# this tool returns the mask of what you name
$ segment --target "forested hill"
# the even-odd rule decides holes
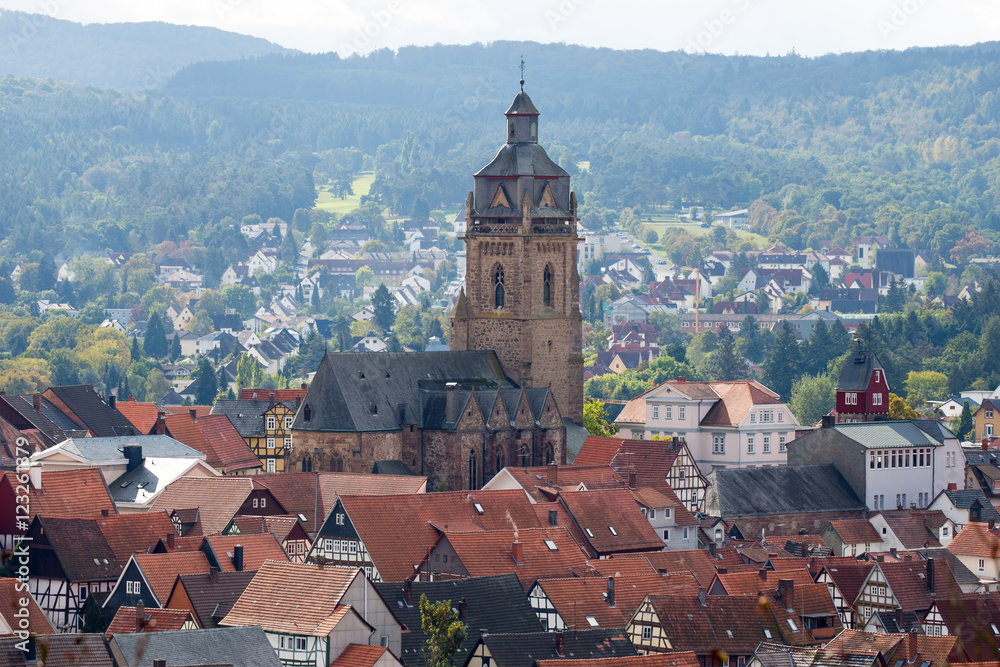
[[[201,61],[227,61],[289,51],[266,40],[212,28],[176,25],[160,22],[100,24],[81,24],[53,18],[45,14],[31,14],[0,9],[0,73],[42,78],[50,77],[67,81],[128,90],[161,88],[180,68]]]

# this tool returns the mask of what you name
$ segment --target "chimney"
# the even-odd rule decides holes
[[[606,599],[608,606],[614,608],[615,606],[615,581],[614,577],[609,576],[607,579],[607,590]]]
[[[995,529],[996,525],[996,523],[995,518],[990,518],[988,522],[988,529],[991,531]]]
[[[989,447],[989,442],[987,438],[983,438],[981,444],[982,451],[988,451]]]
[[[928,558],[926,564],[926,572],[927,576],[926,579],[928,592],[931,594],[935,593],[935,558]]]
[[[897,627],[898,632],[901,633],[906,632],[903,628],[903,609],[898,607],[895,611],[895,620]]]
[[[446,421],[454,424],[457,420],[457,399],[456,394],[458,383],[454,382],[450,382],[446,384]]]
[[[136,469],[142,465],[142,449],[141,445],[125,445],[123,448],[123,453],[127,461],[127,472],[130,472]]]
[[[302,396],[297,394],[294,399],[294,403],[297,409],[301,404],[302,398]]]
[[[515,563],[519,565],[523,563],[523,544],[518,541],[514,541],[512,544],[512,557]]]
[[[890,547],[889,551],[891,557],[895,558],[897,554],[897,549],[894,547]]]
[[[702,587],[698,587],[697,599],[701,606],[707,606],[706,597],[706,590]]]
[[[404,597],[405,603],[407,607],[412,607],[412,580],[408,578],[404,581]]]
[[[152,662],[152,667],[167,667],[166,660],[164,659],[154,659]]]
[[[884,563],[884,555],[880,554],[876,556],[876,561],[879,563]]]
[[[715,543],[711,541],[708,545],[708,549],[710,557],[714,560],[716,556],[716,551],[717,547]]]
[[[821,421],[821,427],[825,429],[834,427],[835,422],[833,415],[823,415]]]
[[[794,581],[789,579],[779,579],[778,586],[778,594],[785,609],[790,612],[794,610]]]
[[[309,386],[308,383],[304,382],[302,382],[301,385],[301,390],[304,392],[308,391]]]
[[[628,472],[628,488],[635,489],[637,485],[637,474],[633,471]]]
[[[154,429],[154,433],[160,435],[165,434],[165,411],[158,410]]]
[[[234,548],[233,564],[235,571],[239,572],[243,571],[244,565],[244,550],[242,544],[237,544]]]
[[[317,565],[319,570],[321,571],[324,569],[325,561],[326,560],[324,556],[320,556],[316,558],[316,563]]]
[[[465,596],[458,602],[458,620],[464,624],[465,623],[467,607],[467,602]]]
[[[555,633],[555,650],[558,657],[563,657],[564,653],[564,634],[562,630],[560,630]]]
[[[728,572],[728,568],[726,567],[717,567],[716,569],[718,574],[727,574]]]
[[[175,547],[176,532],[172,530],[166,535],[166,545],[168,549],[172,551]]]
[[[557,510],[548,510],[548,521],[551,526],[558,526],[558,514]]]
[[[213,584],[218,583],[219,568],[214,566],[210,566],[210,579]]]
[[[759,576],[761,580],[766,582],[767,580],[767,569],[763,567],[761,567],[758,572]]]
[[[108,398],[108,404],[111,409],[117,409],[117,405],[116,404],[117,400],[115,394],[110,394]]]
[[[102,508],[101,511],[101,516],[106,519],[109,515],[109,510],[106,508]]]
[[[197,412],[196,408],[190,408],[189,411],[190,416],[193,421],[197,422]]]
[[[269,407],[272,408],[275,406],[276,400],[275,394],[276,393],[272,392],[269,395]]]
[[[948,483],[947,490],[952,491],[956,491],[957,489],[957,483],[951,482],[952,483]]]
[[[145,610],[143,601],[140,599],[136,605],[135,631],[140,633],[144,629],[145,621]]]
[[[679,376],[676,378],[676,382],[681,383],[687,382],[686,381],[686,377],[684,376]]]
[[[42,406],[42,397],[40,393],[35,393],[33,396],[33,407],[36,412],[40,413]],[[983,449],[986,451],[987,447],[984,439],[984,445]]]
[[[555,461],[547,465],[547,471],[546,478],[548,483],[553,486],[558,486],[558,465]]]

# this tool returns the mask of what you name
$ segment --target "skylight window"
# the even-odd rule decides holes
[[[585,617],[588,623],[591,627],[598,627],[599,625],[598,621],[597,620],[594,616],[587,616]]]
[[[727,637],[731,639],[733,638],[733,634],[731,630],[727,629],[726,631]]]
[[[612,526],[608,526],[608,528],[612,535],[617,537],[619,535],[618,534],[614,528]]]
[[[307,518],[303,513],[299,513],[298,515],[298,519],[303,522],[307,522]]]
[[[547,547],[550,551],[556,551],[559,549],[554,541],[550,539],[547,539],[543,541]]]
[[[120,484],[121,489],[122,488],[125,488],[129,486],[131,484],[131,480],[128,480]]]
[[[765,635],[766,639],[770,640],[772,639],[772,635],[769,629],[764,627],[763,631],[764,635]]]
[[[593,538],[594,536],[592,532],[589,528],[586,528],[585,531],[587,535],[589,538]]]
[[[996,623],[991,623],[990,625],[993,632],[995,636],[1000,636],[1000,630],[998,630],[998,625],[997,627]]]
[[[483,506],[479,503],[474,503],[474,507],[479,515],[483,515],[485,512]]]
[[[798,632],[799,630],[793,619],[789,618],[790,619],[786,619],[789,626],[793,632]]]

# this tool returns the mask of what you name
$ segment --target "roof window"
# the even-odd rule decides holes
[[[793,632],[798,632],[799,630],[793,619],[789,618],[790,619],[786,619],[789,626]]]
[[[614,528],[612,526],[608,526],[608,528],[612,535],[617,537],[619,535],[618,534]]]
[[[543,541],[550,551],[556,551],[559,549],[554,541],[550,539],[547,539]]]
[[[478,503],[474,503],[474,507],[479,515],[482,515],[486,512],[481,504],[477,502]]]
[[[599,625],[598,621],[597,620],[594,616],[587,616],[585,617],[590,627],[598,627]]]
[[[733,638],[733,634],[731,630],[727,629],[726,632],[728,638],[731,639]]]
[[[595,537],[594,536],[592,532],[589,528],[585,528],[585,532],[586,532],[588,537],[591,538]]]
[[[766,639],[770,640],[772,639],[772,635],[769,628],[764,628],[763,631],[764,634]]]

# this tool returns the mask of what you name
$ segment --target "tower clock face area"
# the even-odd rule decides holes
[[[570,175],[551,160],[538,142],[540,114],[526,93],[519,92],[505,114],[505,141],[491,162],[474,174],[474,188],[467,200],[467,269],[465,289],[458,302],[452,322],[451,349],[495,350],[508,376],[523,387],[550,387],[563,414],[577,421],[582,421],[582,319],[579,309],[579,277],[576,265],[578,243],[575,195],[571,192]]]

